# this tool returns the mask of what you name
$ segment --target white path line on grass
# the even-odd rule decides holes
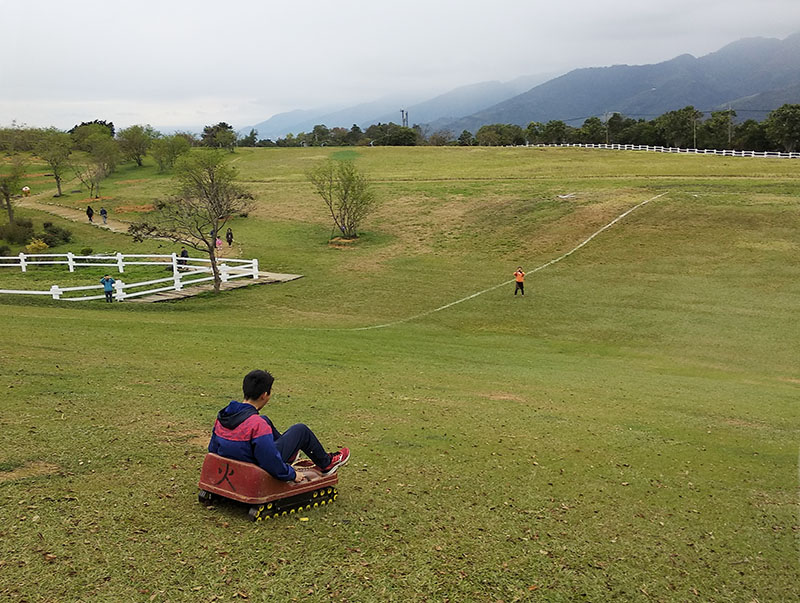
[[[353,331],[360,331],[384,328],[408,322],[446,309],[474,298],[486,293],[507,285],[511,283],[514,279],[508,280],[460,299],[434,309],[405,318],[386,323],[364,327],[359,327],[347,329]],[[571,250],[552,260],[530,271],[526,274],[532,274],[544,269],[566,258],[586,245],[601,233],[608,229],[634,211],[650,202],[659,199],[668,193],[664,192],[651,198],[641,202],[619,215],[613,220],[595,232]]]

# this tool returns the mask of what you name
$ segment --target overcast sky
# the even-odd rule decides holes
[[[561,72],[580,67],[661,62],[687,52],[699,57],[743,37],[785,37],[800,30],[800,0],[407,0],[395,3],[378,0],[130,0],[0,0],[0,17],[3,21],[0,52],[0,126],[20,124],[69,128],[82,121],[105,118],[119,127],[148,123],[158,128],[181,127],[201,129],[202,125],[226,121],[238,129],[284,111],[360,103],[399,94],[431,97],[461,85],[490,80],[506,81],[524,75]]]

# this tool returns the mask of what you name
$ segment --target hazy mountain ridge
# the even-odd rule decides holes
[[[523,76],[507,82],[491,81],[462,86],[427,100],[415,98],[390,97],[333,111],[329,109],[297,111],[278,114],[263,122],[241,129],[240,133],[248,134],[251,128],[258,130],[258,138],[276,139],[290,133],[310,132],[315,125],[323,124],[330,128],[337,127],[351,128],[354,123],[363,129],[374,123],[401,123],[400,109],[408,110],[410,125],[421,124],[438,120],[451,120],[474,112],[519,94],[551,78],[553,74]]]
[[[746,38],[730,44],[715,52],[698,58],[685,54],[657,64],[577,69],[538,86],[522,94],[460,119],[436,124],[456,132],[466,129],[474,132],[483,125],[493,123],[513,123],[523,126],[532,121],[564,120],[578,126],[587,117],[619,112],[629,116],[649,118],[689,105],[705,110],[743,102],[743,98],[757,95],[760,101],[770,104],[757,109],[774,109],[786,102],[800,102],[800,97],[793,97],[794,85],[800,83],[800,33],[782,40],[767,38]]]
[[[258,131],[258,137],[275,139],[291,133],[310,132],[316,124],[349,129],[355,123],[363,129],[374,123],[401,122],[400,109],[408,111],[410,125],[421,124],[429,132],[446,128],[456,134],[466,129],[474,132],[483,125],[494,123],[511,123],[524,126],[533,121],[562,120],[577,126],[588,117],[619,112],[631,117],[651,119],[668,111],[691,105],[702,111],[728,107],[754,113],[738,116],[762,118],[767,112],[784,104],[800,102],[800,32],[782,40],[771,38],[743,38],[699,59],[687,53],[657,64],[580,68],[555,78],[543,75],[524,76],[508,82],[490,81],[466,85],[426,100],[395,96],[340,109],[301,110],[278,114],[267,120],[240,130],[246,134],[252,127]]]

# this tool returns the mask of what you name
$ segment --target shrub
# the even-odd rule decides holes
[[[80,250],[80,255],[83,256],[87,256],[92,255],[93,251],[94,250],[90,247],[85,247]]]
[[[10,243],[22,245],[28,242],[34,235],[32,221],[25,219],[17,219],[14,224],[5,224],[0,227],[0,237]]]
[[[45,222],[43,226],[44,226],[45,233],[40,238],[51,247],[54,247],[62,243],[66,243],[70,241],[72,237],[72,232],[67,229],[57,226],[56,226],[49,222]]]
[[[41,239],[32,239],[28,245],[27,244],[25,248],[27,252],[32,254],[41,253],[50,247]]]
[[[12,255],[11,250],[11,248],[7,245],[0,245],[0,256],[5,256],[7,257]]]

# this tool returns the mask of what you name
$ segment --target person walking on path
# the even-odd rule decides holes
[[[107,224],[107,218],[108,214],[107,210],[103,207],[101,207],[100,212],[100,214],[102,218],[103,224]]]
[[[226,240],[229,247],[232,246],[232,243],[234,239],[233,233],[231,228],[228,228],[226,232]]]
[[[182,258],[178,260],[180,266],[186,266],[187,262],[186,258],[188,258],[189,254],[185,247],[181,247],[180,258]]]
[[[89,205],[86,210],[86,214],[90,223],[93,223],[93,218],[94,212],[93,208]]]
[[[516,297],[518,290],[524,297],[524,280],[525,274],[520,265],[514,274],[515,280],[515,289],[514,294]]]
[[[222,244],[223,246],[222,240],[218,237],[216,237],[216,239],[215,243],[217,252],[220,252],[222,249]]]
[[[99,281],[103,285],[106,301],[106,302],[111,303],[113,302],[112,294],[113,292],[113,286],[116,280],[112,278],[107,274]]]

